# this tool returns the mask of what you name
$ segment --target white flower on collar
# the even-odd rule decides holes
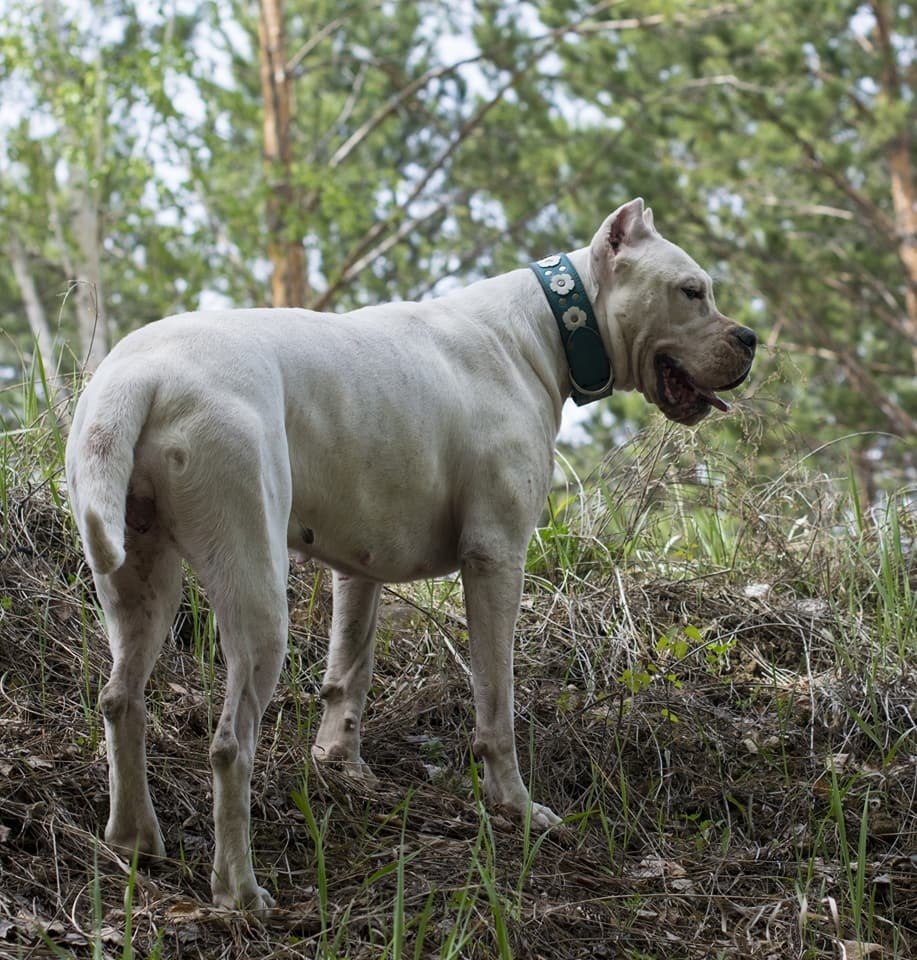
[[[575,285],[573,277],[567,273],[559,273],[550,279],[550,288],[555,294],[563,295],[572,291]]]
[[[537,262],[539,267],[548,268],[556,266],[560,263],[560,256],[554,255],[543,258],[543,259]]]
[[[588,315],[581,308],[573,306],[569,308],[563,313],[562,318],[564,325],[569,332],[586,325]]]

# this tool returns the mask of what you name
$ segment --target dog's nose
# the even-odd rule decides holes
[[[748,353],[753,354],[756,348],[757,342],[756,334],[750,328],[739,326],[733,330],[732,334],[747,351]]]

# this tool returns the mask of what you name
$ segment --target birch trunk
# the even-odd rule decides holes
[[[101,238],[99,226],[99,212],[88,181],[88,174],[83,174],[74,185],[76,191],[73,213],[73,226],[80,258],[75,270],[71,273],[75,282],[74,294],[77,306],[79,340],[85,369],[93,371],[109,351],[109,341],[104,292],[101,276]]]
[[[911,359],[917,373],[917,193],[911,161],[911,125],[906,119],[888,142],[887,155],[891,179],[891,190],[895,216],[895,232],[898,255],[905,273],[905,330],[911,342]],[[882,65],[881,77],[883,95],[889,103],[900,104],[902,100],[902,79],[899,69],[892,24],[893,11],[887,3],[873,0],[872,7],[876,20],[876,31]],[[912,122],[913,109],[908,111]]]
[[[292,78],[286,64],[282,0],[261,0],[259,23],[259,51],[260,73],[264,112],[263,120],[264,162],[269,191],[267,207],[268,253],[273,266],[272,283],[272,306],[305,306],[307,294],[305,256],[301,237],[290,231],[289,215],[297,201],[297,193],[291,181],[291,160],[290,127],[292,96]]]
[[[40,300],[29,265],[27,254],[16,232],[10,232],[7,238],[7,248],[13,270],[24,305],[30,330],[47,369],[54,363],[53,339],[44,308]]]

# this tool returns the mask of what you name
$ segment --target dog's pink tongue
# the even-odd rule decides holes
[[[731,405],[719,397],[716,393],[697,388],[699,394],[713,406],[724,412],[731,412]]]

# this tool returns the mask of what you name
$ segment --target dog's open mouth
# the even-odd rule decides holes
[[[748,374],[748,369],[735,381],[712,390],[699,385],[681,365],[678,361],[665,354],[657,354],[655,361],[657,384],[658,405],[665,415],[672,420],[689,425],[697,422],[707,414],[712,406],[726,413],[731,409],[730,405],[719,396],[717,391],[727,391],[736,388],[744,381]]]

